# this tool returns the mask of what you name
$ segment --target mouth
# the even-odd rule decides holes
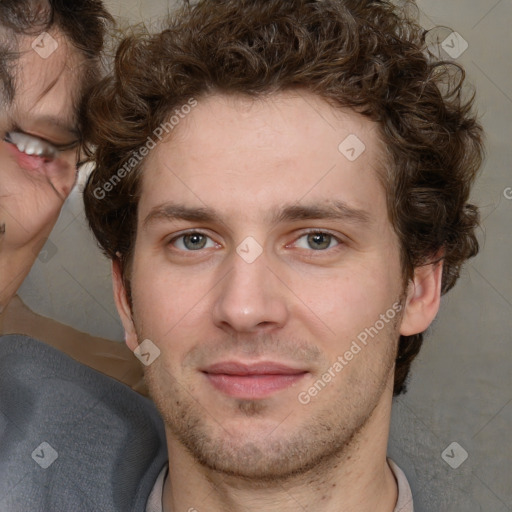
[[[11,143],[7,143],[7,149],[11,156],[19,167],[28,173],[32,177],[36,176],[45,180],[62,202],[64,202],[74,186],[76,174],[72,183],[68,183],[68,179],[64,180],[60,179],[59,181],[55,180],[55,176],[60,175],[71,176],[72,169],[67,165],[58,161],[53,161],[45,154],[40,155],[35,153],[28,153],[20,151],[19,148]],[[9,142],[6,138],[4,141]]]
[[[229,361],[214,364],[202,370],[211,385],[216,389],[229,396],[240,399],[252,400],[265,398],[273,394],[290,387],[299,382],[309,371],[292,367],[281,363],[265,361],[251,364],[246,364],[239,362]]]

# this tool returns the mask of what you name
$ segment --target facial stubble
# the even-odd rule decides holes
[[[379,343],[384,344],[384,351],[372,354],[371,347],[365,347],[363,354],[358,354],[359,365],[351,363],[343,372],[348,372],[341,385],[334,383],[329,384],[330,390],[322,390],[319,398],[306,405],[299,404],[294,395],[294,403],[284,405],[280,414],[282,421],[270,432],[260,432],[234,431],[223,426],[225,418],[220,417],[205,404],[196,399],[185,383],[179,382],[165,367],[163,358],[145,369],[145,377],[149,391],[163,418],[170,435],[181,444],[198,463],[210,470],[255,483],[285,483],[300,476],[304,477],[312,473],[322,473],[349,456],[358,444],[361,433],[370,420],[387,387],[392,386],[392,373],[394,366],[401,313],[379,333]],[[230,413],[245,422],[252,420],[255,426],[269,414],[275,415],[275,408],[271,408],[265,400],[233,400]]]

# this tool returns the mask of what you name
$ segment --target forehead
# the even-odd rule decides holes
[[[381,144],[376,124],[355,112],[334,108],[321,98],[307,92],[295,93],[275,93],[263,99],[256,100],[244,97],[215,95],[199,100],[196,107],[179,121],[172,133],[172,138],[158,145],[149,155],[144,167],[140,210],[150,208],[159,203],[176,202],[195,207],[206,206],[235,214],[241,209],[256,211],[275,209],[280,205],[303,201],[316,202],[326,198],[346,201],[358,208],[385,208],[385,194],[378,175],[383,165]]]
[[[51,32],[34,49],[36,38],[25,36],[20,39],[19,50],[19,57],[14,67],[14,80],[15,92],[13,101],[8,109],[10,115],[17,124],[29,123],[33,120],[41,119],[42,121],[52,119],[54,124],[61,124],[64,129],[75,127],[75,107],[80,91],[80,68],[84,64],[84,60],[79,51],[73,48],[66,39],[59,32]]]

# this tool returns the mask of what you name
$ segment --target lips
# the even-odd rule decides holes
[[[18,165],[22,168],[29,171],[34,171],[41,170],[47,160],[43,157],[32,155],[27,154],[21,151],[15,146],[11,144],[7,145],[8,150],[14,158]]]
[[[308,372],[303,369],[299,369],[276,362],[260,362],[251,364],[229,361],[214,364],[203,370],[210,384],[216,389],[229,396],[241,399],[262,399],[287,388],[295,384],[303,378]]]
[[[6,143],[7,150],[13,158],[15,163],[22,169],[30,173],[34,173],[39,176],[43,176],[59,197],[63,200],[67,197],[73,188],[76,176],[74,168],[67,162],[60,159],[52,160],[45,156],[30,155],[20,151],[14,144]]]

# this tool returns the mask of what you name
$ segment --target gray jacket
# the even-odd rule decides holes
[[[25,336],[11,335],[0,337],[0,512],[144,512],[147,500],[159,473],[167,461],[165,435],[162,420],[153,404],[124,385],[80,364],[57,350]]]

